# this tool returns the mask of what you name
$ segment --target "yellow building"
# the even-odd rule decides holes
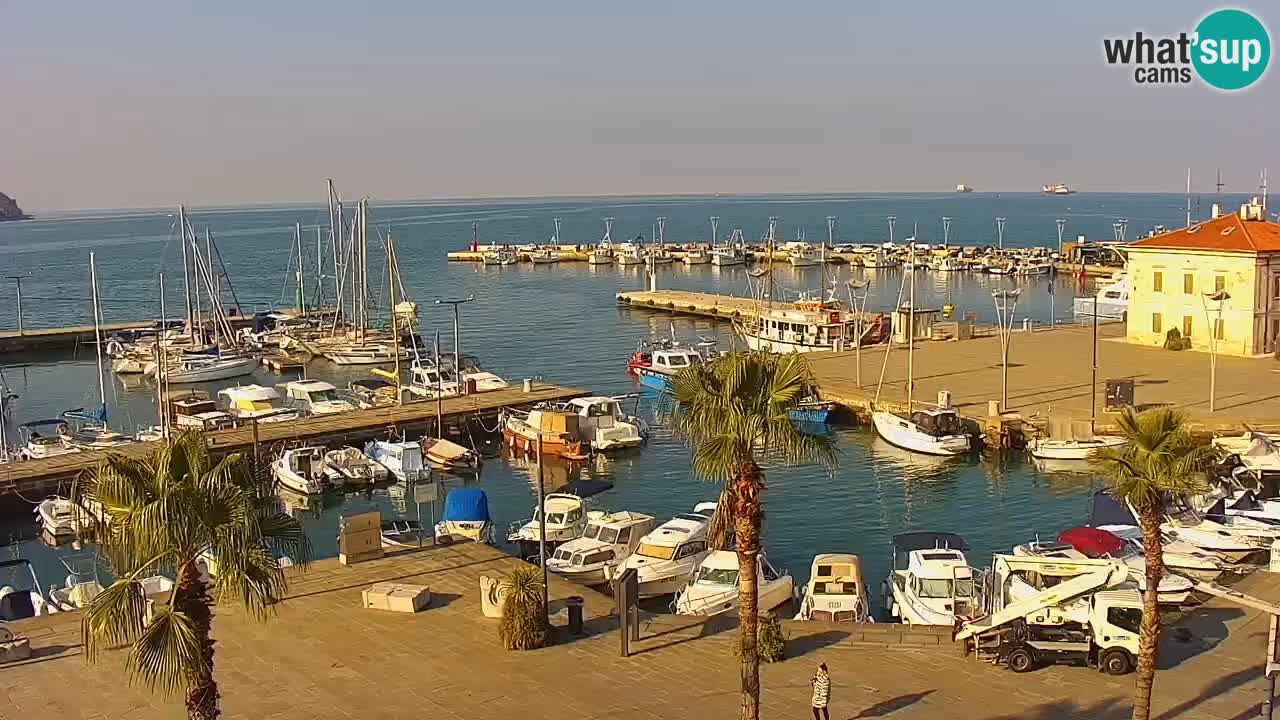
[[[1242,356],[1252,356],[1275,352],[1280,332],[1280,224],[1268,221],[1264,207],[1255,200],[1233,214],[1217,215],[1202,223],[1136,241],[1127,247],[1127,270],[1131,287],[1127,320],[1127,340],[1145,345],[1162,346],[1170,329],[1175,328],[1190,339],[1192,349],[1210,350],[1211,333],[1218,339],[1218,353]]]

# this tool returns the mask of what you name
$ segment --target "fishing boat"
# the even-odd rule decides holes
[[[741,265],[745,263],[745,252],[739,247],[731,245],[720,245],[712,248],[710,252],[710,260],[712,265],[722,267]]]
[[[964,267],[959,259],[950,255],[946,255],[935,259],[929,264],[930,270],[941,272],[951,272],[963,270]]]
[[[364,451],[367,456],[385,467],[398,482],[413,483],[430,481],[431,469],[424,463],[421,445],[413,441],[389,441],[375,440],[366,444]]]
[[[1052,273],[1055,269],[1053,264],[1047,259],[1031,259],[1017,264],[1014,268],[1014,274],[1021,276],[1029,276],[1044,275]]]
[[[449,472],[477,472],[480,467],[480,459],[477,453],[454,442],[441,438],[424,437],[420,442],[424,458],[432,467]]]
[[[597,396],[590,396],[567,401],[562,407],[578,416],[577,429],[578,439],[597,452],[607,452],[638,447],[644,443],[648,436],[648,425],[638,417],[625,413],[621,406],[621,398]]]
[[[468,540],[474,542],[489,544],[494,544],[494,525],[491,517],[485,492],[478,488],[465,487],[452,489],[446,497],[442,519],[435,527],[436,542],[445,544]]]
[[[57,611],[46,599],[41,591],[43,587],[32,563],[24,558],[0,560],[0,577],[6,578],[4,586],[0,587],[0,621],[9,622],[50,614]],[[30,589],[21,589],[17,580],[22,569],[30,579]]]
[[[489,250],[483,253],[482,258],[483,265],[494,266],[503,266],[515,264],[519,258],[518,254],[513,250],[504,247],[504,248]]]
[[[658,350],[637,350],[628,361],[628,371],[637,377],[642,385],[657,389],[663,389],[669,386],[671,379],[684,369],[704,362],[701,353],[695,349],[677,346]]]
[[[309,446],[285,450],[282,455],[270,465],[275,481],[285,488],[304,495],[321,494],[332,487],[325,470],[325,448],[317,446]]]
[[[429,536],[424,530],[420,522],[415,519],[388,519],[381,522],[380,534],[382,548],[420,548],[423,540]]]
[[[295,410],[280,406],[281,395],[273,388],[253,384],[244,386],[237,386],[223,389],[218,392],[218,396],[223,403],[226,411],[238,422],[281,422],[299,419],[299,413]]]
[[[548,571],[573,582],[586,585],[596,585],[608,582],[613,579],[615,570],[638,546],[643,536],[653,529],[655,520],[653,516],[621,510],[590,519],[581,536],[558,546],[546,563]]]
[[[1052,184],[1047,184],[1042,186],[1042,191],[1044,194],[1057,195],[1069,195],[1077,192],[1064,183],[1054,183]]]
[[[794,620],[814,620],[839,623],[859,623],[870,622],[869,594],[861,570],[859,555],[847,553],[827,553],[816,555],[811,564],[810,579],[802,593],[799,610]]]
[[[877,337],[884,333],[880,321],[861,323],[855,313],[845,312],[832,297],[824,301],[816,300],[800,300],[788,307],[768,307],[756,317],[734,323],[735,331],[751,350],[763,350],[776,353],[802,353],[846,350],[859,345],[859,330],[864,344],[868,338]]]
[[[974,573],[963,553],[969,549],[962,537],[951,533],[915,532],[895,535],[893,539],[893,567],[887,583],[888,595],[885,600],[890,616],[904,624],[954,627],[958,618],[979,615],[979,595]]]
[[[698,503],[691,512],[678,514],[644,536],[634,550],[624,561],[622,569],[636,569],[639,598],[647,598],[676,594],[687,584],[710,551],[707,542],[707,534],[717,503]]]
[[[527,412],[506,408],[500,410],[499,423],[508,445],[517,450],[575,459],[588,457],[583,444],[579,437],[577,414],[548,404],[540,404]]]
[[[584,505],[584,498],[576,493],[547,493],[541,508],[535,506],[533,518],[513,523],[508,532],[507,541],[517,546],[521,558],[538,557],[540,541],[544,538],[549,550],[580,536],[587,525],[589,514]],[[603,511],[592,511],[592,517],[603,517]],[[545,524],[545,537],[541,529]]]
[[[806,244],[803,244],[790,250],[788,260],[792,267],[811,267],[821,265],[822,262],[818,252],[815,248]]]
[[[658,245],[648,253],[648,262],[653,265],[669,264],[675,261],[675,256],[662,245]]]
[[[285,383],[285,396],[294,406],[308,416],[326,416],[350,411],[356,409],[352,402],[338,397],[336,387],[329,383],[318,380],[299,380]]]
[[[367,456],[358,448],[348,446],[325,452],[323,460],[323,470],[327,484],[334,488],[349,487],[365,487],[387,481],[389,472],[387,468]]]
[[[694,579],[680,591],[673,605],[676,614],[685,615],[712,616],[737,612],[740,582],[738,559],[736,551],[711,551],[699,566]],[[795,594],[794,578],[784,570],[775,569],[768,561],[765,553],[761,551],[756,557],[757,607],[761,614],[793,601]]]
[[[789,411],[790,418],[796,422],[814,425],[825,425],[829,423],[833,413],[838,405],[833,401],[829,401],[812,398],[807,398],[798,402],[796,406]]]
[[[559,254],[555,250],[548,248],[542,248],[530,253],[530,259],[533,264],[549,264],[559,262],[560,258]]]
[[[645,263],[646,255],[642,247],[638,244],[627,242],[619,245],[614,254],[614,259],[618,265],[639,265]]]
[[[884,248],[876,247],[867,252],[860,253],[858,260],[863,267],[869,269],[883,269],[895,267],[901,263],[898,260],[892,253],[885,250]]]
[[[179,430],[209,431],[227,428],[234,424],[234,418],[229,414],[218,409],[216,404],[205,391],[186,389],[170,390],[162,395],[162,401],[166,403],[170,425]]]
[[[697,246],[686,249],[682,262],[687,266],[708,264],[712,262],[712,257],[710,252],[705,248]]]
[[[887,411],[877,411],[872,414],[873,424],[878,434],[887,442],[902,449],[934,456],[956,456],[970,452],[972,445],[971,437],[964,428],[963,421],[955,410],[950,408],[928,408],[912,412],[909,416]]]

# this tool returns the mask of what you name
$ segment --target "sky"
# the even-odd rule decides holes
[[[1201,86],[1141,87],[1128,70],[1104,64],[1102,38],[1185,31],[1218,5],[1187,2],[761,2],[757,0],[640,3],[386,0],[367,4],[313,0],[303,3],[0,0],[0,188],[29,211],[324,201],[324,177],[373,199],[628,194],[947,191],[962,182],[983,191],[1036,191],[1044,183],[1065,182],[1082,191],[1182,191],[1188,166],[1197,190],[1211,191],[1217,169],[1236,192],[1257,186],[1259,171],[1269,163],[1280,186],[1280,70],[1274,67],[1248,91],[1226,95]],[[1260,4],[1252,9],[1277,37],[1280,9]]]

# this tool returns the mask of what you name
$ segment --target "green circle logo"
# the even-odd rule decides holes
[[[1221,9],[1203,18],[1196,28],[1192,60],[1197,73],[1204,82],[1217,89],[1231,91],[1243,89],[1253,84],[1265,73],[1270,57],[1270,40],[1266,29],[1259,20],[1247,12],[1236,9]]]

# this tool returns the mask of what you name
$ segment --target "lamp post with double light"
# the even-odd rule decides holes
[[[1206,318],[1206,324],[1210,326],[1209,331],[1211,361],[1210,370],[1209,406],[1209,412],[1216,412],[1216,372],[1219,336],[1223,326],[1223,311],[1225,302],[1232,296],[1224,290],[1219,290],[1213,293],[1206,293],[1202,295],[1202,303]],[[1216,302],[1216,322],[1211,321],[1207,303],[1210,299]]]
[[[996,310],[997,322],[1001,345],[1002,377],[1001,413],[1006,412],[1008,407],[1008,369],[1009,351],[1013,320],[1020,289],[992,290],[992,295]]]

